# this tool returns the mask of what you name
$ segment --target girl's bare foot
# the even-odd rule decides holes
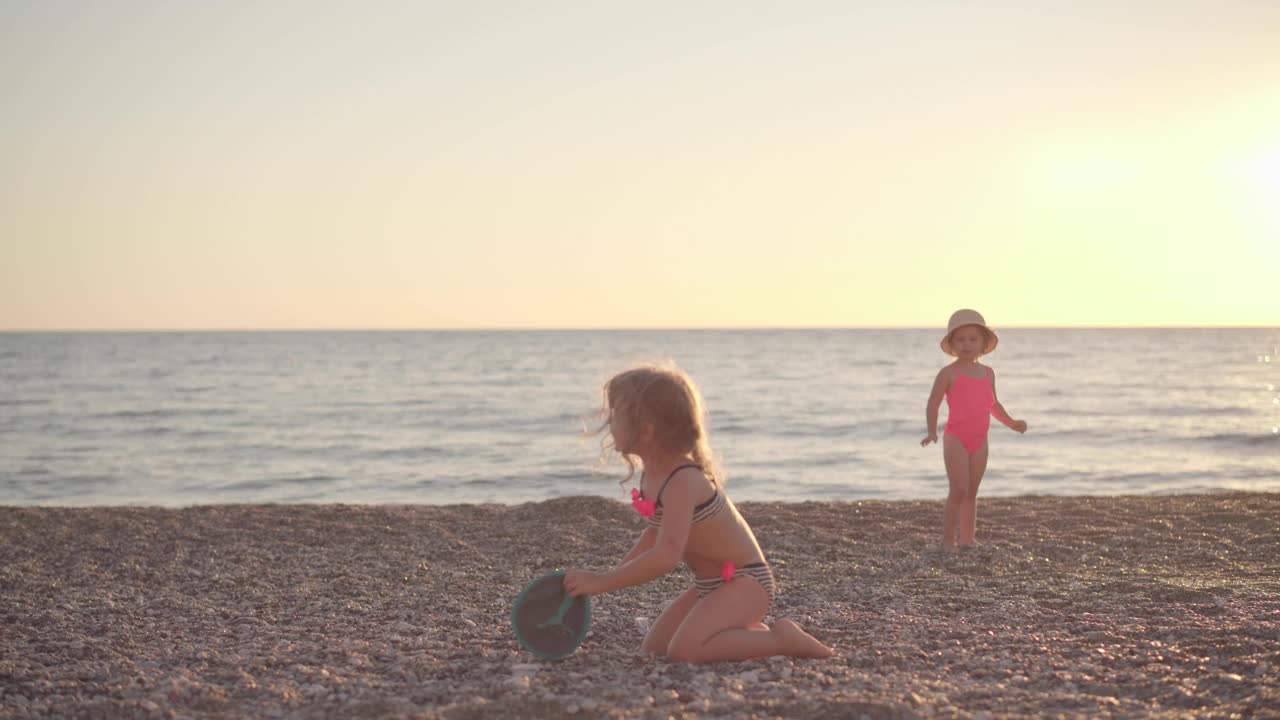
[[[943,543],[942,548],[945,552],[950,553],[959,553],[959,548],[956,544],[952,543]]]
[[[785,618],[777,621],[772,625],[772,630],[780,636],[785,654],[792,657],[821,658],[828,658],[834,656],[834,651],[801,629],[794,621]]]

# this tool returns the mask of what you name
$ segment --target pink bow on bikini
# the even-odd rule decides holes
[[[721,576],[724,582],[728,582],[734,578],[736,574],[736,565],[731,561],[725,561],[722,570]]]
[[[656,506],[655,501],[642,498],[639,490],[633,488],[631,491],[633,508],[643,517],[650,518],[655,517],[656,511]]]

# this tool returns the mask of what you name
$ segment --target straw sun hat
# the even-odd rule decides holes
[[[986,332],[987,342],[982,354],[987,354],[993,351],[998,344],[998,338],[995,332],[987,326],[983,317],[979,312],[971,309],[961,309],[952,314],[948,323],[947,333],[941,341],[940,346],[944,353],[952,356],[956,355],[950,344],[951,336],[956,330],[962,327],[973,325],[983,328]]]

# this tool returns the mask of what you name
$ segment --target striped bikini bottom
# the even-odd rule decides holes
[[[751,564],[736,568],[733,577],[746,576],[753,578],[765,589],[768,595],[771,609],[776,596],[776,583],[772,572],[767,563],[760,562]],[[700,599],[706,596],[727,582],[721,575],[710,577],[694,577],[694,586]]]

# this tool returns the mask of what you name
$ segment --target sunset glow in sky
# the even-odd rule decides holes
[[[978,307],[994,325],[1280,325],[1280,3],[1258,2],[808,2],[590,3],[540,3],[3,3],[0,18],[0,329],[938,326],[958,307]]]

